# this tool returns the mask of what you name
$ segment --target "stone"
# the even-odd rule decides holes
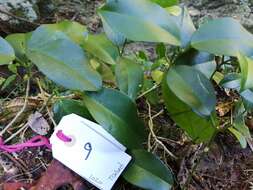
[[[232,17],[240,21],[240,23],[244,26],[249,30],[253,32],[253,0],[182,0],[181,2],[186,6],[188,7],[190,15],[194,18],[193,19],[194,23],[198,26],[207,20],[222,17]]]
[[[31,24],[34,23],[44,17],[48,17],[53,14],[53,13],[55,9],[54,5],[53,0],[1,0],[0,3],[0,23],[1,21],[0,31],[5,33],[20,32],[24,31],[31,30],[37,25],[35,24]],[[19,19],[15,18],[15,16],[21,18],[23,18]],[[27,21],[21,21],[23,20],[25,20]]]

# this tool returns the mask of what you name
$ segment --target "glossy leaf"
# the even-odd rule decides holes
[[[230,18],[218,18],[220,19],[215,19],[204,24],[195,32],[193,36],[191,41],[191,45],[195,48],[201,51],[204,51],[215,54],[220,55],[237,56],[238,52],[241,52],[246,55],[253,55],[253,35],[246,30],[239,22],[234,19]]]
[[[1,90],[3,90],[10,86],[15,80],[16,80],[17,76],[16,74],[12,74],[14,75],[10,75],[7,79],[6,78],[3,84],[2,85]]]
[[[65,20],[55,24],[45,24],[42,26],[48,30],[53,31],[60,31],[64,33],[74,42],[78,44],[82,44],[85,40],[85,39],[88,35],[88,32],[85,26],[82,25],[77,22],[73,21],[71,21]]]
[[[181,40],[181,47],[185,48],[190,45],[191,38],[193,34],[196,30],[196,29],[190,16],[187,8],[185,7],[183,7],[181,11],[181,15],[178,17],[177,18],[178,21],[176,22],[179,24]]]
[[[26,56],[27,42],[31,36],[33,34],[31,33],[17,33],[15,34],[11,34],[6,37],[6,40],[11,44],[14,49],[16,57],[21,61],[26,62],[27,60]]]
[[[237,73],[230,73],[226,75],[225,76],[222,80],[221,79],[220,85],[225,88],[232,89],[240,89],[241,83],[241,75]]]
[[[143,85],[142,93],[144,93],[148,91],[149,92],[145,94],[145,98],[153,105],[157,105],[158,104],[160,99],[159,94],[158,88],[154,89],[155,85],[154,81],[151,79],[149,79],[145,78]],[[152,89],[154,90],[151,90]]]
[[[129,148],[137,148],[141,147],[141,143],[143,142],[145,134],[144,129],[142,122],[138,119],[136,106],[134,102],[127,96],[120,92],[116,90],[104,88],[98,92],[89,92],[84,95],[84,101],[86,106],[93,117],[100,125],[104,127],[104,129],[112,135],[120,142]]]
[[[224,78],[224,74],[218,71],[216,71],[213,75],[212,79],[213,79],[216,84],[220,84],[220,83]]]
[[[227,129],[229,129],[229,130],[237,139],[239,141],[242,148],[246,148],[247,146],[247,142],[245,137],[237,130],[231,127]]]
[[[193,111],[202,116],[209,116],[214,110],[216,103],[215,91],[211,83],[203,74],[189,66],[176,66],[171,68],[168,72],[166,76],[166,83],[169,89],[182,101],[190,107]]]
[[[0,65],[3,65],[8,64],[15,59],[15,54],[13,49],[8,42],[1,37],[0,38]]]
[[[63,117],[65,116],[73,113],[85,118],[90,119],[88,120],[93,120],[92,116],[91,115],[82,101],[78,100],[68,99],[61,99],[63,100],[59,100],[53,105],[53,109],[54,119],[58,124],[62,118]]]
[[[53,31],[47,27],[41,26],[34,31],[32,36],[28,43],[28,57],[39,69],[42,72],[50,79],[59,84],[67,88],[75,90],[79,90],[84,91],[84,90],[93,91],[100,89],[102,85],[102,81],[100,76],[97,72],[93,70],[89,64],[87,59],[83,51],[79,46],[74,43],[63,33],[59,31]]]
[[[152,79],[158,84],[160,84],[162,82],[163,78],[164,72],[163,72],[159,70],[155,70],[151,72]]]
[[[112,65],[116,63],[116,60],[119,56],[119,52],[116,46],[107,38],[105,34],[93,35],[89,34],[91,35],[88,35],[87,39],[82,45],[86,51],[90,53],[94,56],[107,63]]]
[[[157,42],[161,42],[168,43],[174,45],[180,45],[180,35],[179,30],[174,18],[165,10],[163,8],[156,4],[146,0],[114,0],[107,3],[99,10],[99,14],[102,18],[103,24],[106,29],[105,31],[110,39],[114,42],[117,34],[119,39],[123,37],[134,41]]]
[[[245,90],[240,93],[240,94],[244,102],[246,108],[247,107],[249,109],[253,109],[253,90],[251,89],[247,89]]]
[[[165,77],[162,83],[162,88],[163,96],[167,110],[170,116],[180,128],[184,129],[189,136],[190,136],[192,140],[198,143],[203,142],[207,142],[209,141],[216,130],[216,116],[213,114],[209,117],[204,118],[192,111],[191,107],[190,107],[178,98],[170,89],[168,85]]]
[[[175,62],[175,64],[180,65],[188,65],[193,67],[201,72],[208,78],[210,78],[213,74],[216,69],[216,64],[214,59],[215,57],[214,55],[204,52],[200,52],[196,50],[192,49],[190,49],[186,51],[178,56]]]
[[[153,2],[158,4],[163,7],[168,7],[173,6],[179,4],[178,0],[150,0]]]
[[[252,139],[251,134],[248,127],[246,126],[245,121],[246,113],[245,106],[244,106],[242,101],[238,100],[240,101],[236,102],[234,109],[234,115],[233,128],[229,128],[230,132],[232,132],[241,144],[242,148],[246,148],[248,142],[252,141]],[[249,144],[251,144],[250,142]]]
[[[165,166],[158,158],[151,153],[148,152],[144,150],[133,150],[131,153],[132,157],[133,155],[133,160],[123,174],[124,179],[133,184],[139,187],[144,189],[155,190],[168,190],[172,189],[173,183],[173,176],[172,171]]]
[[[240,65],[241,71],[241,77],[242,75],[241,84],[241,90],[245,90],[251,88],[253,88],[253,60],[241,54],[238,54],[238,60]]]
[[[133,60],[132,60],[125,58],[121,58],[116,66],[115,71],[117,84],[120,90],[121,91],[128,95],[130,98],[134,100],[137,96],[138,92],[141,90],[143,83],[144,76],[143,71],[140,65]]]
[[[163,43],[159,43],[158,45],[157,43],[156,49],[156,53],[158,57],[158,58],[162,59],[160,58],[166,57],[166,52],[167,54],[166,50],[167,52],[166,47]]]
[[[180,15],[182,10],[180,6],[174,5],[174,6],[167,7],[164,9],[172,15],[177,16],[179,16]]]
[[[113,72],[111,67],[110,66],[103,63],[101,63],[101,65],[98,70],[99,73],[101,74],[103,81],[108,82],[115,84],[116,84],[115,80],[116,82],[115,76]]]

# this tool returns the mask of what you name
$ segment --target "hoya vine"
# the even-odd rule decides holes
[[[32,80],[33,76],[32,69],[36,66],[38,70],[62,88],[60,93],[69,91],[78,97],[74,100],[67,97],[56,101],[53,107],[54,119],[58,123],[63,116],[71,113],[75,113],[100,124],[120,142],[125,145],[134,159],[123,175],[124,179],[131,183],[144,189],[161,190],[171,189],[175,183],[172,171],[168,168],[153,154],[147,151],[144,145],[148,138],[148,133],[153,134],[151,122],[146,127],[138,115],[136,100],[143,99],[153,105],[160,103],[166,107],[166,113],[187,135],[195,143],[203,143],[207,149],[219,133],[230,132],[237,138],[243,148],[248,144],[253,148],[250,132],[245,123],[245,117],[253,110],[253,35],[241,26],[239,22],[231,18],[221,18],[208,21],[196,29],[186,8],[177,6],[177,1],[147,0],[107,0],[98,11],[103,27],[103,32],[99,34],[92,34],[82,25],[76,22],[66,20],[55,24],[45,24],[38,27],[35,31],[27,33],[11,34],[4,39],[0,37],[0,65],[8,65],[11,71],[15,71],[14,67],[25,67],[27,71],[25,80]],[[233,105],[233,112],[231,117],[225,122],[216,114],[217,98],[217,88],[233,90],[238,96]],[[143,50],[130,54],[126,50],[126,46],[136,42],[150,42],[155,47],[157,56],[150,60]],[[177,158],[167,150],[172,160]]]

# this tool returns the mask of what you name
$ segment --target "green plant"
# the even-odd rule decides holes
[[[231,18],[222,18],[208,21],[196,30],[186,8],[175,6],[178,1],[172,1],[167,5],[166,1],[152,0],[108,0],[98,11],[102,21],[105,33],[96,35],[90,34],[84,26],[75,22],[65,21],[55,24],[47,24],[39,27],[31,33],[23,34],[13,34],[4,39],[0,38],[0,65],[6,64],[13,65],[21,64],[30,69],[35,64],[41,72],[54,82],[81,95],[81,100],[75,100],[63,99],[55,103],[54,109],[56,121],[68,113],[77,113],[100,124],[119,141],[127,147],[134,160],[122,176],[129,182],[145,189],[160,190],[170,189],[173,185],[172,171],[167,168],[152,154],[143,149],[142,144],[147,137],[144,126],[138,117],[135,102],[136,98],[145,97],[150,103],[155,104],[162,98],[169,115],[179,127],[183,129],[194,143],[205,143],[207,148],[218,133],[232,132],[244,148],[249,142],[250,146],[251,136],[248,128],[245,124],[245,116],[253,109],[253,45],[253,35],[246,30],[235,20]],[[221,125],[221,119],[217,116],[215,108],[217,104],[216,96],[217,92],[213,86],[234,90],[239,96],[234,104],[233,115],[225,125]],[[149,60],[147,55],[142,51],[129,56],[125,56],[125,46],[136,41],[157,43],[156,49],[157,59]],[[161,89],[162,97],[157,93]],[[31,73],[27,72],[30,78]]]

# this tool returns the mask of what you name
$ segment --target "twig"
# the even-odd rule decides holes
[[[21,126],[21,128],[10,136],[10,137],[5,140],[4,143],[7,143],[15,137],[21,132],[25,129],[26,129],[28,125],[27,124],[23,124],[23,126]]]
[[[53,118],[53,117],[48,107],[46,105],[46,109],[48,113],[48,115],[50,119],[54,126],[55,128],[57,125],[54,119]]]
[[[177,157],[170,151],[168,149],[163,143],[163,142],[158,139],[153,129],[154,125],[153,124],[153,119],[158,116],[162,113],[163,113],[163,110],[162,110],[153,116],[152,117],[151,110],[151,106],[148,101],[146,101],[148,106],[149,120],[149,122],[148,123],[151,135],[154,139],[156,143],[162,147],[166,153],[172,157],[172,158],[177,159]]]
[[[1,9],[0,8],[0,13],[7,15],[21,21],[26,22],[33,25],[37,26],[41,25],[38,23],[32,22],[22,17],[17,16],[10,13]]]
[[[4,136],[3,135],[16,121],[22,114],[25,110],[27,106],[28,102],[28,99],[30,87],[30,79],[28,79],[27,83],[26,92],[24,104],[22,108],[13,119],[0,133],[0,136]]]
[[[155,85],[146,91],[142,93],[142,94],[137,97],[137,99],[138,99],[144,96],[150,92],[154,90],[160,86],[156,84]]]

